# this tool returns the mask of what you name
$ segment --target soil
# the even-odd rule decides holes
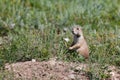
[[[34,58],[32,61],[20,62],[16,63],[8,64],[5,65],[5,70],[6,70],[13,73],[14,75],[14,80],[90,80],[90,75],[88,73],[90,72],[87,72],[88,68],[88,64],[80,63],[76,63],[68,62],[58,61],[54,58],[52,58],[48,61],[37,62]],[[120,74],[114,74],[117,72],[113,69],[115,69],[115,67],[112,67],[112,66],[108,68],[112,70],[112,72],[110,72],[111,76],[109,79],[104,79],[107,80],[120,80]]]

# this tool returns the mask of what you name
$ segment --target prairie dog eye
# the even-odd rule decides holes
[[[78,30],[79,30],[78,26],[77,29]]]

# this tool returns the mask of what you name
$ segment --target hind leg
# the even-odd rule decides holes
[[[79,48],[81,49],[77,49],[77,52],[86,58],[90,57],[89,56],[88,52],[83,48]]]

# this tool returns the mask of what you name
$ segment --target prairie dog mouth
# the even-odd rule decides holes
[[[72,34],[78,37],[82,36],[79,34],[75,34],[73,30],[72,29]]]
[[[82,36],[78,34],[75,36],[80,37]]]

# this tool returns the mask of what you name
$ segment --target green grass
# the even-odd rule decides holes
[[[19,61],[23,61],[30,60],[34,58],[40,60],[46,60],[50,58],[51,57],[57,56],[58,58],[66,61],[85,62],[83,58],[80,56],[78,56],[76,52],[71,53],[67,50],[69,46],[72,41],[72,35],[70,31],[70,28],[75,24],[81,25],[83,27],[84,35],[89,45],[90,53],[90,57],[88,63],[92,63],[107,64],[113,65],[120,66],[120,1],[118,0],[6,0],[2,1],[2,0],[0,2],[0,35],[1,39],[0,50],[0,65],[3,66],[5,62],[6,63],[10,63]],[[62,39],[66,37],[70,38],[70,42],[68,43],[67,43]],[[68,28],[68,32],[66,33],[63,32],[63,28]]]

